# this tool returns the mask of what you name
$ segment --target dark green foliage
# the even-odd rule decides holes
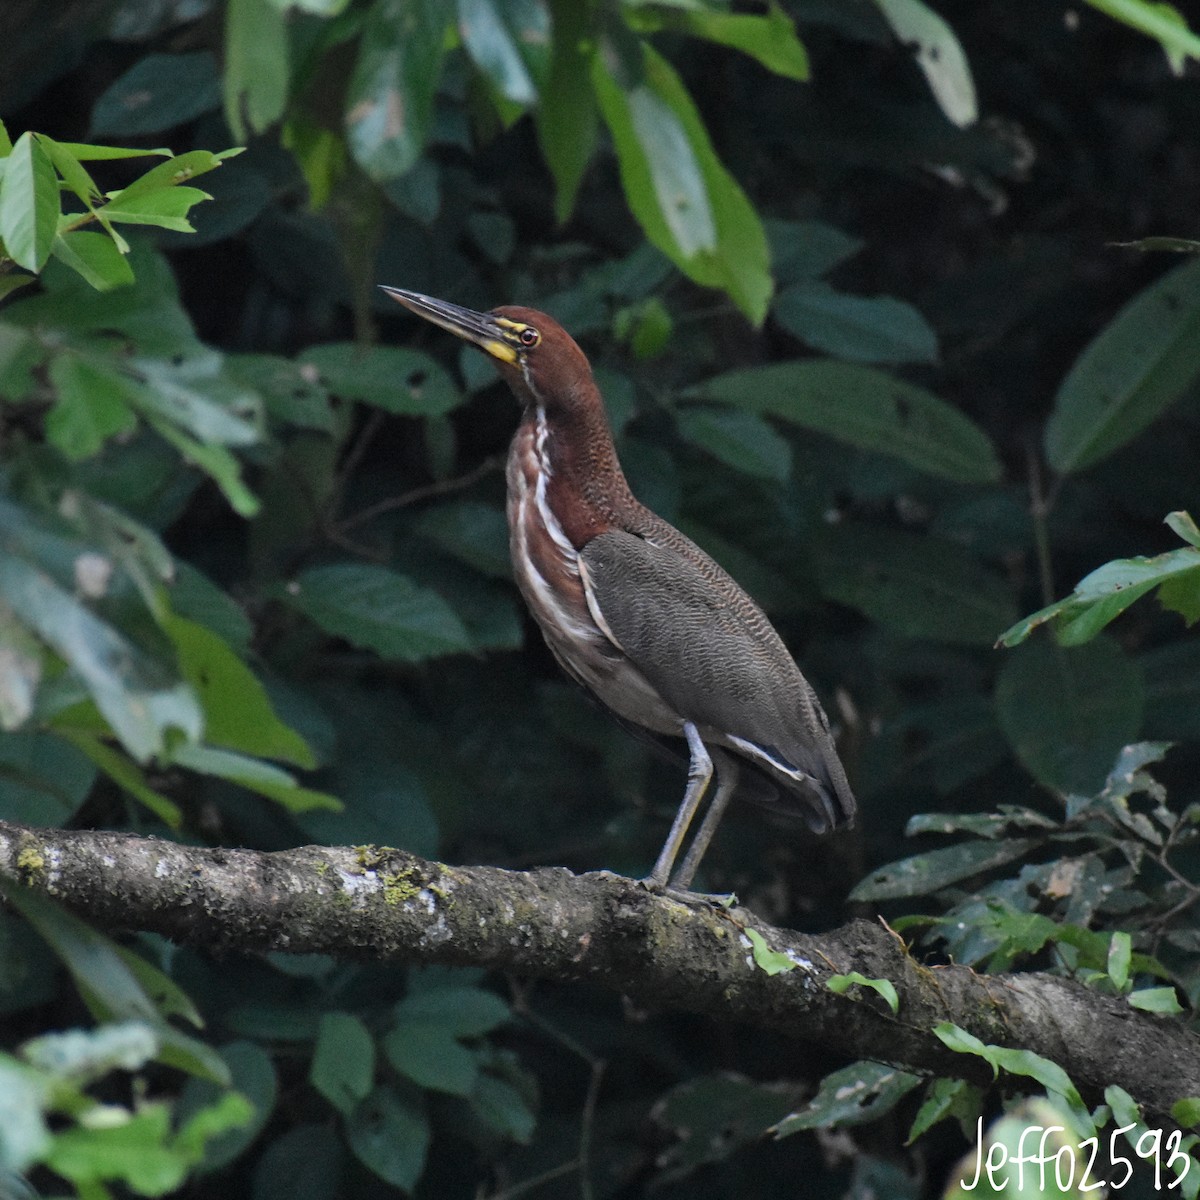
[[[466,305],[533,304],[560,318],[592,357],[634,491],[723,562],[767,608],[836,720],[862,813],[859,832],[828,844],[735,812],[707,860],[704,887],[736,891],[766,920],[821,928],[877,902],[920,954],[993,971],[1060,970],[1151,1012],[1200,1002],[1195,781],[1200,760],[1199,537],[1200,263],[1160,252],[1193,252],[1200,99],[1196,37],[1159,5],[1101,0],[1077,13],[1037,0],[931,9],[916,0],[797,0],[768,8],[556,0],[221,0],[192,6],[76,1],[56,19],[15,1],[0,23],[0,820],[127,829],[215,844],[381,843],[458,861],[646,872],[682,788],[682,771],[652,757],[564,682],[522,614],[508,571],[501,462],[516,408],[484,358],[404,315],[375,285],[420,289]],[[997,1114],[1000,1094],[806,1052],[766,1035],[623,1011],[610,996],[449,971],[419,973],[312,958],[214,959],[144,937],[122,946],[43,902],[18,895],[0,914],[0,1194],[20,1170],[44,1193],[281,1197],[494,1195],[544,1176],[539,1195],[738,1197],[940,1196],[979,1114]],[[1077,1121],[1080,1098],[1045,1059],[972,1041],[949,1025],[938,1036]],[[858,1157],[831,1163],[809,1132],[764,1146],[763,1133],[850,1127]],[[888,982],[843,976],[846,1001],[888,1005]],[[1131,1098],[1109,1091],[1117,1120],[1140,1120]],[[755,960],[782,973],[791,962],[762,943]]]

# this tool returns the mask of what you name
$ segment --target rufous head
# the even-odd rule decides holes
[[[571,336],[552,317],[528,307],[505,305],[488,312],[478,312],[414,292],[384,286],[388,294],[411,311],[480,348],[490,356],[521,401],[542,408],[551,414],[568,416],[599,403],[588,360]]]

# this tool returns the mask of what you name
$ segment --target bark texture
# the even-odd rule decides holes
[[[0,881],[45,892],[106,930],[145,930],[218,952],[295,952],[421,964],[473,965],[563,981],[585,981],[620,992],[649,1009],[681,1009],[760,1026],[921,1073],[956,1075],[985,1083],[992,1076],[980,1059],[948,1051],[930,1030],[949,1019],[988,1043],[1026,1048],[1060,1063],[1088,1098],[1117,1083],[1161,1119],[1177,1099],[1200,1095],[1200,1040],[1175,1019],[1136,1011],[1124,1001],[1045,974],[981,976],[964,967],[925,967],[908,954],[900,940],[880,925],[856,920],[818,937],[770,927],[746,910],[694,907],[650,893],[631,880],[605,873],[574,875],[563,868],[517,872],[488,867],[449,867],[395,849],[307,847],[273,853],[196,847],[116,833],[33,829],[0,822]],[[831,974],[856,972],[893,981],[901,1001],[897,1016],[868,988],[839,997],[825,986]],[[792,970],[771,976],[754,963],[748,927],[796,963]]]

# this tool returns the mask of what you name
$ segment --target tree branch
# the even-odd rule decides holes
[[[1161,1118],[1177,1099],[1200,1095],[1200,1040],[1176,1020],[1134,1010],[1125,1001],[1048,974],[978,975],[966,967],[926,967],[908,955],[900,940],[881,926],[857,920],[819,937],[771,928],[744,909],[694,907],[651,894],[632,880],[602,872],[576,876],[561,868],[516,872],[487,867],[450,867],[392,849],[307,847],[271,853],[195,847],[118,833],[33,829],[0,822],[0,879],[45,892],[106,929],[145,930],[219,952],[294,952],[423,964],[474,965],[563,981],[586,981],[621,992],[648,1009],[680,1009],[752,1024],[922,1073],[952,1075],[987,1083],[991,1072],[980,1060],[949,1051],[930,1031],[937,1022],[950,1020],[987,1042],[1029,1049],[1059,1063],[1087,1095],[1116,1083]],[[832,974],[853,972],[894,982],[901,1002],[897,1016],[872,992],[838,997],[824,985]],[[797,969],[771,976],[754,964],[746,927],[756,928],[772,948],[789,954]]]

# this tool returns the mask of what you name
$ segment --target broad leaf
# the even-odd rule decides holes
[[[1007,656],[995,688],[998,719],[1021,761],[1041,783],[1056,790],[1091,795],[1103,785],[1109,769],[1121,748],[1138,736],[1144,702],[1144,686],[1140,667],[1113,641],[1101,637],[1083,646],[1067,649],[1042,636],[1019,646]]]
[[[978,115],[975,88],[965,54],[950,26],[922,0],[875,0],[901,43],[914,48],[917,64],[925,75],[934,96],[946,117],[956,125],[964,127],[974,124]]]
[[[849,898],[856,901],[876,901],[930,895],[950,885],[973,877],[1020,858],[1038,843],[1030,839],[1010,839],[1001,841],[972,841],[941,848],[891,863],[874,871],[856,886]]]
[[[423,1172],[430,1138],[430,1131],[422,1095],[414,1089],[382,1085],[356,1107],[347,1123],[346,1132],[352,1150],[361,1163],[383,1180],[410,1193]]]
[[[317,764],[312,751],[302,737],[278,719],[262,684],[250,669],[218,634],[203,626],[179,616],[169,615],[164,627],[177,648],[181,672],[195,690],[205,710],[206,740],[213,744],[247,754],[282,760],[304,768],[312,768]]]
[[[89,359],[65,352],[51,359],[49,377],[57,393],[57,399],[46,419],[46,436],[67,458],[78,461],[95,455],[109,438],[132,432],[138,422],[130,405],[129,385]]]
[[[171,678],[164,668],[146,657],[126,637],[96,615],[35,562],[24,556],[15,541],[0,537],[0,598],[17,618],[63,658],[85,686],[121,741],[140,762],[164,751],[168,730],[178,729],[188,738],[199,738],[204,718],[189,687]]]
[[[732,371],[709,379],[684,394],[725,403],[759,413],[767,413],[868,450],[894,456],[927,473],[962,482],[994,482],[1000,478],[1002,466],[988,438],[970,419],[929,392],[866,366],[823,360],[797,360]]]
[[[92,109],[91,130],[93,134],[138,136],[170,129],[220,107],[221,101],[220,77],[213,54],[206,50],[180,54],[150,54],[140,59],[99,96]]]
[[[690,35],[745,53],[775,74],[797,81],[809,79],[809,64],[807,52],[798,37],[792,18],[780,7],[772,4],[765,14],[729,13],[688,5],[653,7],[630,7],[629,16],[631,25],[643,32],[656,32],[663,29]]]
[[[693,406],[679,410],[675,416],[682,437],[733,468],[751,475],[780,482],[786,481],[791,473],[792,461],[791,446],[763,418],[753,413],[738,410]]]
[[[922,1083],[921,1077],[876,1062],[862,1061],[828,1075],[822,1080],[818,1093],[802,1111],[791,1114],[778,1123],[775,1135],[780,1138],[805,1130],[849,1127],[874,1121],[891,1111],[902,1098]]]
[[[226,120],[238,141],[244,141],[249,133],[262,132],[282,117],[288,96],[289,78],[288,50],[289,40],[284,10],[269,0],[228,0],[225,9],[224,72],[224,104]]]
[[[619,57],[629,51],[607,40],[593,60],[592,79],[603,117],[612,135],[626,198],[649,240],[699,284],[725,289],[752,322],[762,322],[772,290],[765,233],[743,192],[717,158],[700,115],[674,69],[650,47],[639,47],[640,61],[632,64],[641,76],[628,82],[621,77],[629,68]]]
[[[936,334],[917,310],[907,303],[889,296],[863,297],[839,292],[823,282],[814,280],[793,285],[779,294],[772,307],[773,314],[783,327],[815,349],[848,360],[867,363],[937,362],[938,346]]]
[[[104,234],[81,230],[62,234],[55,238],[51,252],[54,257],[86,279],[96,290],[105,291],[130,284],[135,280],[127,259],[112,238]]]
[[[56,174],[49,158],[32,132],[25,132],[15,143],[9,156],[3,160],[4,171],[0,183],[0,238],[10,258],[29,271],[40,272],[49,256],[56,232],[60,211],[60,201]]]
[[[309,1081],[340,1112],[347,1116],[369,1093],[373,1083],[375,1064],[374,1040],[362,1021],[352,1014],[334,1011],[322,1015],[309,1073]]]
[[[535,116],[539,145],[555,181],[555,216],[561,224],[571,215],[584,173],[596,146],[598,125],[598,110],[590,79],[593,48],[585,39],[589,30],[586,8],[575,0],[552,0],[553,35],[549,71]]]
[[[1141,556],[1109,562],[1092,572],[1077,584],[1071,595],[1025,618],[1001,635],[998,644],[1007,647],[1021,643],[1040,625],[1054,621],[1056,635],[1061,645],[1074,646],[1089,640],[1139,598],[1160,586],[1160,599],[1165,606],[1180,612],[1190,624],[1200,618],[1200,547],[1191,546],[1152,557]],[[1189,538],[1194,527],[1185,513],[1172,514]]]
[[[547,46],[550,39],[548,13],[539,0],[457,0],[458,27],[463,46],[470,58],[484,73],[502,97],[515,104],[525,106],[535,102],[538,94],[537,84],[521,50],[529,44]]]
[[[347,95],[345,120],[347,144],[354,159],[370,177],[381,183],[403,174],[415,165],[426,143],[433,119],[435,98],[444,52],[444,31],[449,17],[441,0],[374,0],[367,14]]]
[[[445,414],[461,403],[462,397],[447,371],[432,358],[417,351],[387,346],[363,347],[347,342],[315,346],[301,354],[301,361],[319,370],[323,385],[331,392],[346,399],[357,400],[399,415],[428,416]]]
[[[411,662],[470,649],[470,638],[460,619],[438,594],[415,584],[411,579],[382,567],[362,564],[345,564],[311,568],[282,590],[279,597],[306,615],[327,632],[388,658]]]
[[[460,1096],[470,1096],[478,1083],[479,1069],[476,1055],[458,1041],[447,1027],[435,1021],[406,1021],[397,1025],[382,1041],[389,1063],[405,1077],[421,1087]]]
[[[1061,473],[1075,473],[1096,464],[1132,439],[1173,403],[1200,374],[1200,359],[1194,351],[1200,335],[1200,261],[1192,261],[1170,272],[1130,301],[1087,347],[1062,382],[1043,438],[1048,462]]]
[[[992,645],[999,630],[1010,624],[1015,605],[1008,585],[957,544],[900,530],[845,523],[823,530],[815,547],[820,586],[825,596],[856,608],[901,635],[941,642]]]

